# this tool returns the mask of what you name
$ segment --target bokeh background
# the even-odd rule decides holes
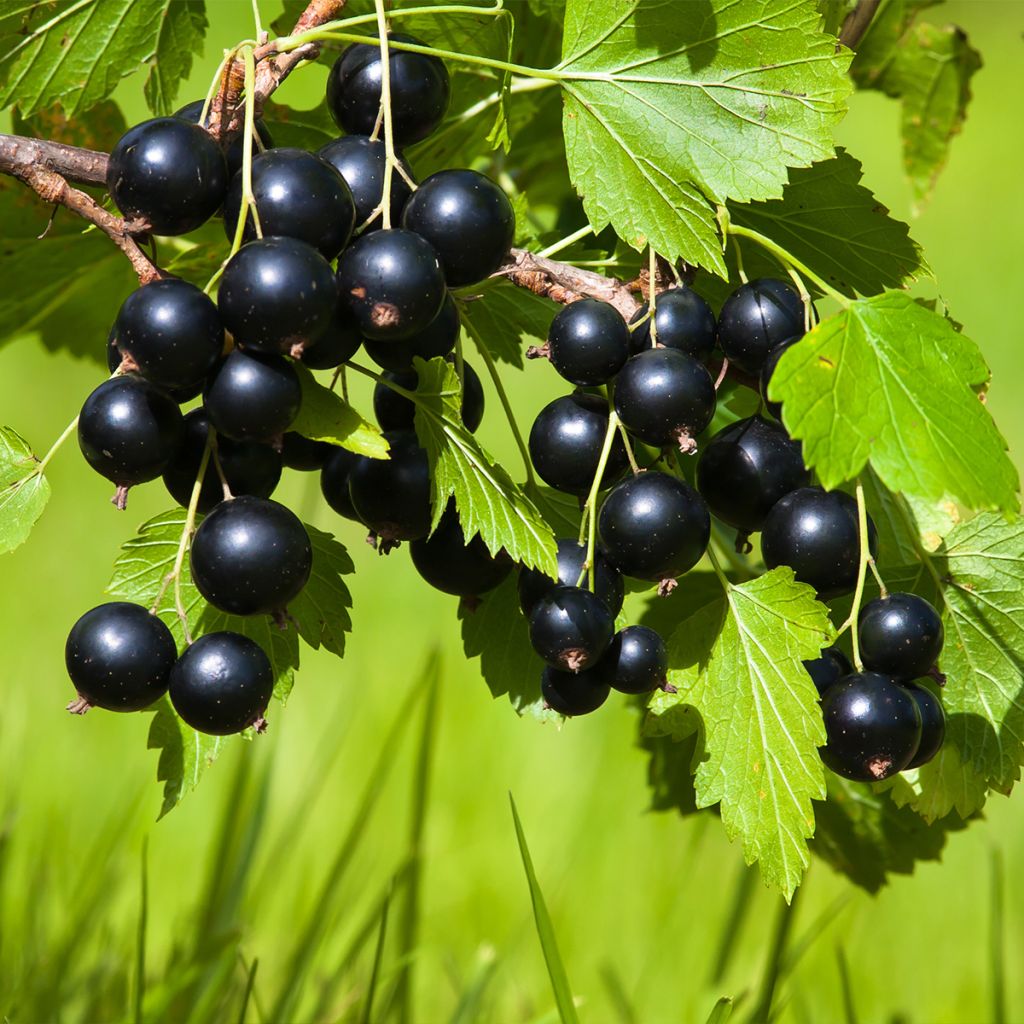
[[[787,917],[713,819],[649,813],[643,753],[635,745],[635,715],[620,701],[560,729],[517,718],[505,701],[496,701],[460,649],[455,600],[429,591],[412,571],[405,550],[378,560],[355,525],[339,520],[320,502],[316,478],[292,473],[277,492],[316,525],[336,532],[355,557],[353,629],[344,661],[306,651],[293,695],[258,743],[232,742],[196,792],[161,822],[155,754],[146,750],[148,715],[69,717],[62,645],[71,622],[101,599],[115,553],[140,522],[168,506],[159,484],[133,492],[127,514],[112,510],[106,482],[90,473],[70,443],[52,465],[53,498],[30,541],[0,566],[0,1011],[12,1020],[118,1020],[137,1015],[139,960],[144,959],[143,1017],[154,1020],[238,1020],[253,962],[258,960],[245,1020],[363,1020],[371,976],[377,985],[373,1019],[398,1016],[402,972],[412,966],[408,1021],[554,1021],[553,1003],[510,815],[508,794],[514,793],[583,1021],[655,1024],[705,1019],[718,996],[745,997],[744,1016],[760,994],[781,921],[789,933],[774,976],[780,1021],[1024,1021],[1024,887],[1014,869],[1024,857],[1024,796],[991,797],[984,820],[950,838],[943,857],[869,897],[821,863],[813,864],[794,910]],[[984,56],[967,122],[928,207],[912,221],[952,313],[984,350],[994,372],[989,405],[1021,462],[1024,440],[1021,290],[1024,275],[1020,113],[1024,3],[971,0],[938,7],[925,16],[962,25]],[[0,350],[1,416],[44,451],[102,376],[97,363],[47,352],[31,334]],[[864,162],[866,182],[900,218],[911,218],[898,141],[898,105],[878,95],[858,94],[837,138]],[[212,0],[205,58],[197,63],[181,101],[204,93],[223,47],[252,30],[249,3]],[[525,374],[506,374],[522,422],[528,423],[559,385],[534,363]],[[295,74],[277,98],[308,108],[322,96],[324,71],[315,67]],[[513,458],[508,432],[493,400],[480,435],[491,451]],[[130,120],[145,117],[139,75],[124,82],[117,95]],[[398,872],[378,972],[373,970],[381,903]],[[139,876],[148,844],[146,900]]]

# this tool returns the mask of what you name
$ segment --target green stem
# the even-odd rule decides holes
[[[858,672],[863,671],[859,642],[858,618],[864,591],[868,562],[871,557],[870,553],[866,506],[863,487],[859,481],[856,488],[858,519],[858,531],[860,555],[856,587],[849,617],[847,621],[851,629],[851,637],[854,666]]]
[[[648,273],[649,277],[648,286],[648,308],[650,319],[650,326],[649,331],[651,347],[657,347],[656,308],[656,294],[657,260],[655,250],[649,246]]]
[[[256,36],[258,40],[263,34],[263,30],[258,0],[252,0],[252,7],[256,31]]]
[[[609,414],[605,438],[585,507],[586,521],[588,526],[587,541],[587,556],[578,586],[582,581],[582,575],[589,572],[589,584],[592,591],[596,589],[596,573],[591,571],[594,561],[596,544],[597,502],[610,453],[619,425],[619,420],[617,415],[612,409]]]
[[[593,234],[593,229],[589,223],[576,231],[547,247],[536,254],[540,258],[548,258],[560,252],[586,237]]]
[[[41,475],[53,457],[67,439],[76,429],[80,418],[76,416],[51,446],[36,468],[36,474]]]
[[[713,547],[709,545],[706,552],[708,558],[717,577],[727,595],[731,589],[731,583],[725,575],[718,560]]]
[[[243,162],[242,169],[243,176],[242,201],[239,219],[239,224],[244,224],[251,209],[255,230],[258,238],[264,237],[252,185],[252,150],[255,134],[255,62],[252,48],[246,46],[243,50],[243,59],[245,63],[245,86],[246,92],[244,122]],[[240,247],[240,237],[236,226],[236,238]]]

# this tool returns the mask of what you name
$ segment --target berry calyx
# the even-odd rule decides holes
[[[780,280],[769,278],[760,278],[742,285],[733,292],[722,306],[718,322],[718,342],[728,360],[747,374],[759,375],[770,352],[785,341],[804,333],[805,315],[800,296],[790,284]]]
[[[819,658],[802,662],[815,685],[820,697],[824,695],[828,689],[842,678],[853,673],[853,668],[849,660],[843,652],[837,647],[830,647],[822,651]]]
[[[204,395],[204,408],[218,434],[239,441],[273,441],[283,434],[295,419],[301,404],[301,386],[294,367],[282,356],[236,349],[230,353],[209,379]]]
[[[426,327],[405,339],[364,340],[365,351],[381,368],[394,372],[405,373],[413,371],[415,356],[427,360],[438,357],[446,357],[453,351],[461,328],[461,322],[456,305],[450,295],[446,295],[440,311]]]
[[[559,374],[571,383],[582,386],[598,386],[607,383],[621,370],[629,355],[630,338],[628,329],[621,315],[611,304],[587,297],[565,306],[553,319],[548,333],[547,346],[549,358]]]
[[[715,344],[716,324],[714,314],[707,302],[689,287],[678,287],[656,294],[654,323],[657,345],[680,350],[700,361],[706,360],[711,354]],[[638,324],[631,332],[631,353],[636,354],[653,346],[651,320],[648,316],[649,304],[645,303],[631,320],[630,324]]]
[[[944,631],[940,615],[927,599],[910,593],[895,592],[868,602],[861,608],[858,620],[858,632],[862,658],[866,668],[908,681],[926,675],[934,668],[943,647]]]
[[[558,579],[554,580],[539,570],[524,567],[520,569],[518,581],[519,604],[525,616],[529,616],[538,601],[549,593],[559,584],[590,589],[590,577],[589,572],[581,576],[587,556],[587,547],[574,539],[564,538],[557,541],[557,557]],[[621,574],[608,560],[599,547],[595,552],[595,584],[594,591],[614,617],[621,611],[624,599],[624,582]]]
[[[575,717],[591,713],[604,704],[610,693],[605,671],[599,665],[592,669],[575,672],[563,671],[546,665],[541,680],[541,692],[544,703],[550,709],[567,717]]]
[[[382,228],[382,217],[380,211],[370,220],[380,204],[383,193],[386,158],[386,147],[384,142],[365,135],[347,135],[326,143],[317,154],[336,168],[349,187],[354,202],[356,231],[369,232]],[[393,170],[390,193],[390,220],[392,224],[399,224],[404,207],[412,192],[403,174]],[[409,178],[413,179],[411,170],[403,161],[402,166]]]
[[[600,664],[611,687],[625,694],[644,694],[667,685],[668,655],[663,639],[656,631],[642,625],[631,625],[616,633]]]
[[[571,672],[577,672],[595,665],[610,645],[614,631],[614,619],[607,607],[595,594],[577,587],[560,585],[555,587],[537,602],[531,613],[529,621],[530,642],[537,654],[552,667]]]
[[[916,684],[908,684],[906,688],[917,704],[922,723],[921,739],[916,752],[905,769],[917,768],[931,761],[938,753],[944,742],[946,727],[945,714],[940,700],[932,691]]]

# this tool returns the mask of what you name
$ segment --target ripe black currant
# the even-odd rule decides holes
[[[141,606],[125,602],[110,602],[91,609],[78,619],[70,631],[65,648],[65,660],[68,673],[79,695],[89,706],[124,712],[138,711],[149,706],[166,692],[169,675],[177,657],[176,646],[168,626]]]
[[[268,614],[282,612],[290,601],[302,590],[311,573],[312,551],[309,537],[300,520],[285,506],[271,500],[246,496],[219,503],[203,520],[197,530],[190,550],[192,576],[198,590],[209,603],[222,610],[237,615]]]
[[[524,615],[529,616],[537,602],[559,584],[590,589],[589,572],[581,577],[587,554],[587,547],[574,539],[563,538],[557,541],[558,580],[554,580],[539,570],[524,567],[520,569],[518,581],[519,602]],[[596,566],[595,593],[608,608],[613,617],[618,615],[622,607],[624,598],[624,584],[621,573],[611,564],[600,549],[596,549],[594,561]]]
[[[804,667],[809,674],[816,687],[820,698],[834,684],[844,677],[853,673],[853,668],[849,660],[843,652],[837,647],[830,647],[822,651],[819,658],[803,662]]]
[[[352,311],[365,337],[381,341],[409,338],[427,328],[440,311],[446,294],[444,277],[437,254],[426,240],[411,232],[402,229],[363,234],[339,257],[337,279],[339,292]]]
[[[386,159],[386,147],[383,140],[374,140],[365,135],[347,135],[329,142],[318,151],[318,155],[333,165],[348,184],[354,201],[356,230],[373,231],[382,228],[382,218],[379,212],[369,221],[382,200]],[[405,204],[412,192],[404,176],[393,169],[390,193],[390,218],[392,224],[398,224]],[[403,161],[402,167],[411,180],[411,170]]]
[[[697,487],[712,512],[718,519],[744,533],[759,531],[765,519],[779,498],[810,483],[810,474],[803,464],[801,443],[791,440],[782,426],[754,416],[729,425],[715,435],[700,454],[696,473]]]
[[[118,209],[127,217],[146,221],[154,233],[160,235],[181,235],[196,229],[217,212],[224,200],[227,184],[227,171],[224,155],[213,137],[198,125],[176,117],[148,119],[129,129],[116,143],[110,155],[106,176],[107,187]]]
[[[705,366],[691,356],[673,348],[653,348],[630,357],[616,379],[614,400],[617,414],[628,431],[644,443],[657,447],[675,444],[685,453],[696,450],[694,438],[707,427],[714,415],[716,406],[716,394],[713,380]]]
[[[331,266],[316,249],[301,240],[291,238],[269,237],[245,245],[228,261],[218,288],[218,305],[224,326],[239,344],[258,351],[269,352],[289,351],[293,345],[314,342],[329,327],[339,295]]]
[[[655,630],[641,625],[632,625],[620,630],[614,637],[600,664],[606,673],[608,682],[612,688],[627,694],[645,694],[667,684],[668,656],[663,639]]]
[[[816,486],[796,489],[778,501],[763,522],[761,544],[764,561],[769,569],[782,565],[790,566],[798,580],[812,586],[825,599],[851,591],[856,583],[860,557],[857,506],[853,498],[840,491],[827,492]],[[874,554],[877,550],[877,533],[869,515],[868,520],[869,549]]]
[[[168,389],[189,388],[202,381],[219,359],[224,345],[224,332],[216,306],[199,288],[184,280],[169,278],[150,282],[131,293],[121,306],[114,327],[115,343],[121,354],[131,355],[140,373],[151,382]]]
[[[820,750],[822,761],[834,772],[853,781],[877,782],[905,769],[913,758],[920,744],[922,733],[921,715],[915,700],[908,691],[888,676],[873,671],[848,675],[831,686],[822,699],[822,710],[828,742]]]
[[[170,698],[176,712],[193,729],[212,735],[228,735],[260,723],[273,693],[274,675],[270,661],[260,646],[247,637],[235,632],[223,631],[204,635],[189,646],[174,666],[170,678]]]
[[[339,296],[332,316],[327,326],[313,342],[293,349],[291,354],[300,358],[304,365],[312,369],[332,369],[353,358],[362,344],[363,340],[359,327],[348,306]]]
[[[487,176],[468,169],[441,170],[423,181],[405,205],[401,226],[424,237],[439,254],[448,286],[459,287],[478,282],[494,273],[507,258],[515,234],[515,214],[506,193]]]
[[[543,670],[541,682],[542,699],[547,707],[567,717],[581,716],[597,710],[607,699],[610,693],[606,672],[599,663],[595,668],[578,672],[564,671],[548,666]]]
[[[770,278],[760,278],[740,286],[729,297],[723,305],[718,322],[718,342],[728,360],[745,373],[759,375],[771,350],[784,341],[804,332],[805,320],[804,307],[796,290],[786,282]]]
[[[944,741],[946,725],[945,716],[940,699],[931,691],[922,686],[911,684],[906,687],[917,704],[921,716],[922,724],[921,739],[916,752],[906,768],[917,768],[931,761],[938,753]]]
[[[324,459],[321,475],[321,491],[329,506],[339,514],[348,519],[358,522],[359,518],[352,505],[349,489],[349,474],[359,458],[353,452],[336,446],[330,446],[332,450]]]
[[[201,378],[187,387],[170,388],[164,387],[160,388],[173,398],[179,405],[187,403],[196,397],[202,392],[205,382],[205,378]],[[117,346],[117,336],[116,327],[112,327],[108,335],[106,352],[107,356],[107,365],[111,375],[122,366],[123,358]],[[128,371],[128,375],[137,376],[136,371]]]
[[[777,419],[782,420],[782,403],[770,401],[768,397],[769,383],[783,353],[800,339],[801,335],[783,340],[771,350],[766,358],[760,374],[760,394],[769,413]]]
[[[385,542],[382,550],[388,550],[397,541],[414,540],[427,535],[431,521],[431,485],[427,453],[420,447],[414,432],[393,432],[385,435],[390,445],[390,458],[381,460],[358,456],[349,473],[349,491],[352,507],[358,519]]]
[[[620,484],[612,490],[602,506],[598,521],[600,541],[608,559],[625,575],[652,581],[669,581],[689,570],[700,560],[707,548],[710,538],[710,517],[704,501],[696,491],[683,481],[662,472],[648,471]]]
[[[552,667],[566,671],[576,672],[594,666],[609,647],[614,633],[614,619],[607,607],[595,594],[574,586],[558,585],[535,604],[529,619],[530,641],[537,654]]]
[[[716,323],[713,312],[706,301],[689,288],[681,287],[667,290],[656,295],[655,330],[657,344],[667,348],[678,349],[700,361],[706,360],[713,350],[715,341]],[[651,320],[647,315],[649,306],[646,302],[633,318],[631,324],[640,323],[633,330],[631,336],[631,352],[635,354],[652,347]]]
[[[225,155],[229,179],[242,169],[244,154],[244,144],[243,133],[232,138],[225,150]],[[254,123],[253,155],[258,154],[260,147],[265,150],[272,148],[274,144],[272,136],[262,118],[257,118]],[[196,100],[176,110],[173,116],[199,124],[205,100]],[[255,143],[258,136],[260,146]]]
[[[410,542],[410,553],[414,566],[422,578],[434,588],[448,594],[464,597],[476,597],[498,586],[511,571],[513,563],[504,551],[494,557],[478,533],[467,542],[454,506],[450,502],[433,534]]]
[[[908,681],[928,674],[934,667],[943,647],[944,631],[940,615],[928,600],[910,593],[896,592],[869,602],[861,608],[858,621],[858,632],[863,661],[866,668]]]
[[[394,390],[385,383],[379,381],[375,386],[373,394],[374,413],[381,431],[414,430],[415,403]],[[464,362],[463,394],[461,408],[463,423],[470,432],[475,432],[482,420],[484,409],[484,393],[479,377],[468,362]],[[414,371],[403,373],[385,372],[383,378],[409,391],[415,391],[418,381],[418,374]]]
[[[443,62],[437,57],[392,49],[388,56],[393,137],[396,146],[403,147],[422,140],[432,133],[442,120],[448,107],[450,84],[448,72]],[[327,87],[328,108],[339,127],[348,134],[372,135],[380,113],[382,76],[380,46],[373,44],[353,44],[345,50],[330,70]],[[392,32],[388,37],[392,42],[425,45],[420,39]]]
[[[598,466],[608,427],[608,409],[605,399],[579,392],[556,399],[543,408],[533,423],[528,443],[531,459],[540,477],[552,487],[571,494],[584,495],[589,492]],[[601,483],[602,489],[610,486],[623,474],[629,462],[623,439],[617,434],[614,438]]]
[[[585,298],[565,306],[553,319],[549,330],[547,344],[551,362],[559,374],[571,383],[582,386],[596,386],[605,384],[621,370],[628,357],[630,340],[628,328],[619,312],[611,304],[592,298]]]
[[[446,295],[445,301],[436,317],[422,330],[405,339],[374,340],[364,339],[364,349],[371,359],[384,369],[401,373],[413,371],[413,359],[417,356],[425,360],[449,355],[454,349],[460,330],[460,319],[456,305],[450,295]]]
[[[301,387],[294,366],[282,356],[235,349],[221,364],[209,379],[204,395],[204,406],[217,433],[236,440],[272,441],[285,432],[297,415],[301,401]]]
[[[333,260],[349,241],[356,224],[356,212],[353,197],[345,180],[333,165],[315,154],[296,148],[276,148],[257,155],[252,162],[252,187],[263,236],[280,236],[297,238],[318,249],[327,260]],[[230,181],[224,206],[224,228],[230,242],[234,239],[242,200],[243,180],[240,172]],[[254,217],[249,212],[243,237],[246,242],[257,239]]]
[[[318,471],[322,469],[329,456],[338,449],[335,445],[307,438],[298,433],[289,431],[283,435],[280,460],[285,467],[299,471]]]

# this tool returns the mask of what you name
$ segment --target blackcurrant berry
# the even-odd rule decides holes
[[[713,380],[705,366],[694,358],[676,349],[656,348],[644,351],[628,360],[617,377],[614,396],[616,412],[627,430],[644,443],[657,447],[676,444],[684,453],[696,450],[695,437],[707,427],[714,415],[716,406],[716,394]]]
[[[664,347],[678,349],[700,361],[706,360],[714,349],[716,326],[714,314],[707,302],[688,287],[678,287],[657,294],[654,321],[657,344]],[[634,328],[631,335],[631,352],[635,354],[652,347],[651,318],[647,316],[649,305],[645,303],[630,322],[639,325]]]
[[[289,431],[285,433],[282,440],[281,459],[284,466],[298,471],[318,471],[322,469],[329,456],[338,449],[335,445],[307,438],[298,433]]]
[[[822,760],[835,773],[854,781],[877,782],[905,769],[913,758],[919,746],[922,733],[921,715],[916,702],[909,692],[890,677],[879,673],[866,672],[849,675],[831,686],[822,699],[822,710],[827,736],[826,745],[820,749]]]
[[[180,405],[187,403],[196,397],[202,392],[205,382],[205,378],[201,378],[192,384],[185,387],[172,388],[160,387]],[[106,352],[107,356],[107,365],[111,375],[122,366],[123,357],[117,346],[117,336],[116,327],[112,327],[108,335]],[[128,376],[137,376],[136,371],[129,371]]]
[[[621,370],[629,354],[629,332],[623,318],[611,304],[592,298],[585,298],[565,306],[553,319],[549,330],[547,343],[550,359],[557,372],[568,381],[581,386],[596,386],[605,384]]]
[[[333,165],[348,184],[354,201],[356,230],[373,231],[382,228],[382,216],[378,211],[373,220],[368,221],[380,205],[383,193],[386,158],[386,147],[383,140],[374,140],[364,135],[347,135],[325,144],[317,154]],[[405,204],[412,192],[406,178],[395,168],[392,173],[390,193],[390,218],[392,224],[398,224]],[[411,180],[412,172],[403,161],[402,167]]]
[[[381,382],[375,385],[373,396],[374,413],[381,431],[414,430],[415,403]],[[479,377],[468,362],[463,362],[464,375],[461,411],[463,423],[470,432],[475,432],[482,420],[484,409],[484,393]],[[409,391],[416,391],[418,376],[415,371],[404,373],[387,372],[382,377]]]
[[[558,580],[554,580],[541,571],[524,567],[519,571],[518,586],[519,603],[524,615],[529,616],[538,601],[558,585],[577,586],[590,590],[589,572],[581,576],[587,555],[587,547],[576,540],[565,538],[557,541]],[[624,597],[624,584],[621,573],[611,564],[600,549],[596,549],[594,559],[596,567],[595,593],[608,608],[614,618],[622,608]]]
[[[552,487],[571,494],[584,495],[589,492],[598,466],[608,427],[608,408],[604,399],[580,392],[558,398],[543,408],[533,423],[528,442],[531,459],[540,477]],[[622,475],[628,464],[628,456],[621,436],[615,434],[601,483],[602,489],[610,486]]]
[[[227,170],[223,153],[213,137],[197,125],[176,117],[163,117],[145,121],[129,129],[116,143],[109,157],[106,176],[107,187],[117,207],[126,217],[144,220],[156,235],[181,235],[196,229],[217,212],[224,200],[227,186]]]
[[[331,445],[332,450],[324,460],[321,475],[321,491],[329,506],[341,516],[356,522],[361,521],[353,507],[349,489],[349,476],[359,457],[347,449]]]
[[[821,598],[831,598],[852,590],[856,582],[860,557],[857,506],[853,498],[840,491],[827,492],[817,487],[804,487],[791,492],[776,503],[762,525],[761,547],[765,563],[769,569],[782,565],[791,566],[797,580],[813,586]],[[868,517],[869,548],[873,555],[877,550],[877,534],[872,520]]]
[[[492,555],[478,533],[467,542],[454,506],[449,504],[436,529],[429,537],[415,540],[410,543],[410,554],[416,570],[425,581],[437,590],[462,597],[475,597],[487,592],[500,584],[512,569],[512,561],[503,550],[496,556]]]
[[[506,193],[487,176],[468,169],[441,170],[423,181],[405,205],[401,226],[424,237],[439,254],[448,286],[455,287],[470,285],[490,276],[506,261],[515,234],[515,214]]]
[[[219,503],[202,521],[195,534],[191,549],[192,577],[199,592],[213,606],[235,615],[269,614],[283,611],[289,602],[298,595],[308,580],[312,565],[312,551],[309,537],[300,520],[285,506],[271,500],[246,496]]]
[[[301,402],[301,387],[294,366],[282,356],[236,349],[231,352],[209,379],[204,395],[204,406],[217,433],[236,440],[272,441],[285,432],[297,415]]]
[[[770,401],[768,397],[768,389],[771,378],[783,353],[799,340],[801,335],[784,340],[772,349],[766,358],[760,374],[760,394],[769,413],[777,419],[782,420],[782,403]]]
[[[170,389],[191,387],[202,381],[219,359],[224,345],[224,332],[216,306],[199,288],[184,280],[169,278],[150,282],[131,293],[121,306],[114,327],[116,345],[120,352],[132,356],[142,376],[159,386]]]
[[[784,341],[804,332],[805,320],[804,308],[798,293],[791,285],[777,279],[761,278],[740,286],[729,297],[723,305],[718,322],[718,342],[729,362],[750,375],[759,375],[771,350]]]
[[[79,618],[70,631],[65,648],[65,660],[68,673],[79,695],[89,706],[124,712],[138,711],[149,706],[167,691],[169,675],[177,657],[177,649],[169,629],[161,620],[138,605],[125,602],[109,602],[94,608]]]
[[[224,325],[239,344],[258,351],[271,352],[289,351],[292,346],[314,342],[329,327],[339,295],[331,266],[316,249],[304,242],[293,238],[268,237],[245,245],[228,261],[218,288],[218,305]]]
[[[193,729],[212,735],[229,735],[261,722],[273,692],[274,676],[270,661],[260,646],[247,637],[235,632],[224,631],[204,635],[189,646],[174,666],[170,679],[170,698],[175,711]]]
[[[442,120],[448,107],[450,88],[448,70],[438,57],[393,49],[388,56],[392,126],[395,146],[403,147],[422,140],[432,133]],[[352,45],[343,52],[329,72],[327,91],[328,108],[339,127],[348,134],[372,135],[380,115],[382,70],[380,48],[377,43]],[[392,42],[424,45],[422,40],[392,32],[389,37]]]
[[[577,672],[563,671],[546,665],[542,675],[541,684],[542,699],[547,707],[567,717],[581,716],[597,710],[607,699],[610,693],[606,672],[600,664],[594,668]]]
[[[427,328],[440,311],[446,294],[443,273],[436,252],[423,238],[409,231],[389,230],[362,235],[339,257],[337,279],[339,292],[352,311],[364,335],[368,338],[382,341],[409,338]]]
[[[253,194],[263,236],[279,236],[297,238],[316,248],[328,260],[333,260],[349,241],[356,225],[356,212],[353,197],[344,179],[333,165],[315,154],[294,148],[278,148],[256,155],[251,168]],[[224,206],[224,228],[230,242],[234,239],[242,202],[243,174],[237,173],[229,184]],[[243,236],[246,242],[257,239],[254,216],[249,211]]]
[[[297,348],[292,350],[292,355],[300,358],[303,364],[312,369],[332,369],[353,358],[363,342],[359,327],[346,302],[339,296],[332,316],[327,326],[312,343],[301,345],[301,353]]]
[[[216,455],[232,495],[252,495],[265,498],[271,496],[279,481],[282,468],[282,456],[269,445],[250,441],[235,441],[227,437],[217,437]],[[207,443],[209,420],[205,409],[191,410],[184,418],[184,435],[182,443],[163,475],[164,483],[172,497],[183,507],[188,507]],[[224,499],[223,487],[211,454],[203,480],[197,509],[204,515]]]
[[[853,668],[849,660],[843,652],[837,647],[830,647],[822,651],[819,658],[802,662],[804,667],[812,678],[820,697],[835,683],[853,672]]]
[[[382,340],[364,340],[364,349],[371,359],[384,369],[401,373],[413,371],[415,356],[427,360],[437,357],[445,357],[453,351],[460,331],[460,318],[455,302],[447,295],[439,313],[425,328],[406,339]]]
[[[782,426],[754,416],[729,425],[715,435],[701,453],[696,470],[697,487],[712,512],[718,519],[744,533],[759,531],[770,510],[781,497],[810,483],[810,474],[803,464],[801,443],[791,440]]]
[[[431,485],[427,453],[420,447],[414,432],[395,432],[385,435],[390,445],[390,457],[384,461],[359,456],[349,475],[349,492],[353,508],[359,520],[385,542],[384,550],[403,540],[413,540],[427,535],[431,521]]]
[[[910,769],[919,767],[931,761],[938,753],[944,742],[946,725],[945,716],[940,699],[929,690],[921,686],[911,684],[906,687],[917,704],[921,716],[922,724],[921,739],[916,752],[905,768]]]
[[[601,545],[611,563],[627,576],[654,581],[669,581],[691,569],[705,553],[710,539],[710,517],[704,501],[696,491],[683,481],[662,472],[648,471],[620,484],[611,491],[601,508],[598,523]]]
[[[620,630],[614,637],[610,646],[601,661],[611,687],[625,694],[645,694],[667,684],[668,656],[663,639],[655,630],[641,625],[632,625]]]
[[[539,600],[532,610],[529,621],[530,641],[537,654],[552,667],[571,672],[577,672],[595,665],[609,647],[614,633],[614,619],[607,607],[595,594],[577,587],[558,585]]]
[[[244,157],[244,138],[243,133],[233,137],[224,150],[229,178],[242,169]],[[254,137],[252,149],[254,157],[260,151],[260,147],[265,150],[272,148],[274,144],[272,136],[264,121],[260,118],[256,118],[254,124]],[[180,108],[173,116],[199,124],[205,100],[196,100]],[[256,136],[259,140],[259,147],[256,142]]]
[[[858,621],[859,642],[864,664],[869,670],[880,672],[908,681],[927,674],[935,665],[943,647],[944,629],[940,615],[929,601],[914,594],[898,592],[871,601],[861,608]]]

